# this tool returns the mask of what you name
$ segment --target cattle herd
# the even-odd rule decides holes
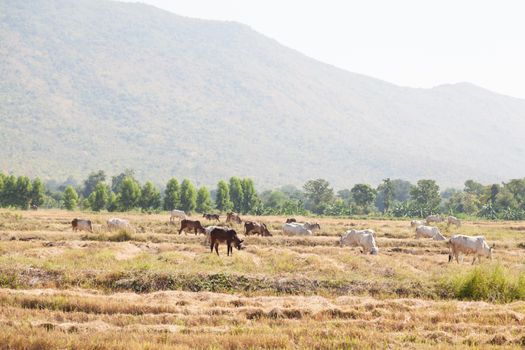
[[[491,258],[494,245],[490,247],[483,236],[469,236],[457,234],[452,236],[448,240],[441,233],[438,227],[429,225],[433,223],[445,222],[444,218],[438,215],[429,215],[425,221],[415,220],[410,222],[411,227],[415,229],[415,238],[431,238],[437,241],[445,241],[449,249],[449,263],[455,258],[459,264],[459,254],[474,255],[473,263],[483,257]],[[170,215],[170,223],[173,223],[176,219],[180,220],[179,234],[192,232],[196,235],[200,233],[206,235],[205,244],[210,246],[211,253],[215,249],[218,256],[218,249],[219,243],[225,243],[227,247],[227,255],[232,254],[234,245],[238,250],[244,249],[243,242],[238,236],[237,232],[227,224],[236,224],[240,225],[243,221],[237,213],[229,212],[226,216],[226,226],[215,225],[204,227],[199,220],[190,220],[183,210],[171,210]],[[379,250],[376,241],[376,234],[372,229],[359,230],[351,229],[342,234],[339,241],[340,246],[360,247],[363,253],[368,253],[374,255],[378,254]],[[321,229],[319,223],[299,222],[294,218],[288,218],[282,226],[282,230],[285,235],[312,235]],[[273,237],[265,223],[250,221],[244,221],[244,235],[258,235],[264,237]],[[111,231],[120,229],[135,230],[128,220],[117,218],[112,218],[107,221],[107,228]],[[93,225],[90,220],[74,218],[71,223],[73,231],[83,230],[93,232]],[[461,225],[461,221],[455,217],[449,215],[446,219],[447,225],[455,225],[458,229]],[[220,214],[203,214],[203,218],[220,222]]]

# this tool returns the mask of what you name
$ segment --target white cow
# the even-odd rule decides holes
[[[416,234],[415,239],[422,238],[433,238],[434,240],[441,241],[446,239],[440,232],[438,228],[433,226],[426,226],[422,225],[424,226],[418,226],[416,229]]]
[[[205,227],[206,236],[205,239],[205,245],[209,245],[210,241],[210,239],[211,231],[216,228],[224,228],[223,226],[219,226],[211,225],[213,226],[209,226]]]
[[[315,232],[320,230],[320,225],[317,223],[312,223],[306,222],[304,223],[296,223],[294,224],[299,224],[306,228],[308,230]]]
[[[473,265],[477,258],[479,262],[482,256],[492,259],[492,251],[495,246],[494,244],[490,247],[485,240],[484,236],[474,236],[458,235],[454,235],[449,239],[448,244],[450,250],[449,257],[449,262],[451,262],[454,256],[459,264],[459,254],[462,253],[466,255],[474,255],[474,258],[472,262]]]
[[[170,212],[170,222],[172,222],[177,218],[180,220],[187,219],[187,216],[184,211],[180,210],[177,210],[175,209]]]
[[[303,224],[293,223],[286,223],[282,226],[284,234],[295,235],[311,235],[313,234],[311,230],[307,229]]]
[[[420,220],[412,220],[411,223],[410,222],[412,228],[418,228],[416,227],[421,226],[425,225],[425,222]]]
[[[447,224],[449,225],[454,224],[457,228],[461,227],[461,221],[457,218],[453,216],[448,216],[447,220]]]
[[[358,246],[362,247],[364,253],[368,252],[373,255],[378,255],[378,248],[375,241],[374,235],[374,231],[370,230],[352,230],[348,230],[348,231],[341,236],[340,243],[341,247],[346,245],[351,246]]]
[[[427,225],[434,222],[442,222],[445,220],[439,215],[429,215],[426,219],[426,221]]]
[[[128,220],[117,218],[109,218],[111,219],[107,220],[108,230],[112,231],[113,230],[124,229],[129,230],[133,230],[133,228],[129,222]]]

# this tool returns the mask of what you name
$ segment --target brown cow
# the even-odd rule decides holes
[[[211,251],[213,254],[213,250],[214,246],[217,254],[219,257],[218,247],[220,243],[227,243],[227,254],[228,256],[233,253],[232,242],[239,251],[243,248],[241,245],[244,242],[238,238],[236,231],[231,229],[225,228],[219,228],[217,227],[212,230],[210,234],[210,239],[211,243],[210,244]]]
[[[297,222],[295,218],[287,218],[286,223],[293,223]]]
[[[226,221],[227,223],[232,222],[236,222],[234,223],[241,224],[242,222],[242,220],[238,214],[232,212],[228,212],[227,215]]]
[[[179,235],[184,231],[186,235],[186,230],[190,231],[191,232],[193,230],[196,236],[199,233],[207,234],[206,233],[205,229],[198,220],[194,221],[186,219],[181,220],[181,227],[179,231]]]
[[[220,221],[220,217],[219,214],[210,214],[207,213],[203,214],[203,217],[207,219],[208,220],[213,220]]]
[[[264,223],[252,222],[253,221],[248,221],[244,223],[245,231],[245,235],[248,235],[252,233],[255,234],[262,236],[272,236],[267,227]]]
[[[73,232],[74,231],[85,230],[91,232],[93,232],[92,224],[90,220],[82,219],[80,219],[74,218],[71,223]]]

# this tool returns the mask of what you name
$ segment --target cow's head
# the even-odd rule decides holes
[[[495,247],[495,244],[493,244],[489,249],[488,257],[492,260],[492,254]]]
[[[378,253],[378,248],[376,247],[372,247],[370,253],[372,255],[377,255]]]

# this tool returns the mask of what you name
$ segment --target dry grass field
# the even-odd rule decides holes
[[[491,244],[496,243],[494,258],[471,267],[471,256],[460,264],[448,262],[448,249],[444,242],[416,239],[408,221],[360,220],[333,218],[305,219],[320,222],[321,231],[312,237],[284,237],[280,230],[284,217],[245,217],[267,223],[274,237],[244,237],[247,248],[226,257],[226,246],[220,246],[221,257],[210,253],[202,235],[178,235],[179,223],[170,224],[167,213],[150,215],[137,213],[100,214],[49,210],[32,212],[0,210],[0,349],[243,349],[452,348],[524,348],[525,341],[525,222],[467,222],[459,229],[440,226],[445,237],[454,233],[483,234]],[[379,256],[362,255],[357,248],[338,247],[339,235],[350,228],[373,228],[378,236]],[[130,219],[137,232],[107,232],[104,221],[113,216]],[[75,217],[89,218],[98,225],[94,233],[72,232],[70,222]]]

